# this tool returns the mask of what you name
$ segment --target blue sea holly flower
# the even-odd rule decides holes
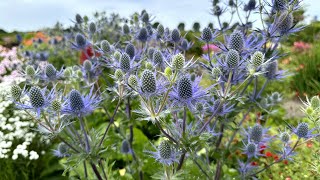
[[[53,151],[53,155],[59,158],[67,157],[71,155],[69,153],[68,155],[69,147],[64,143],[60,143],[55,151],[54,149]]]
[[[166,165],[170,165],[174,163],[175,162],[179,162],[178,159],[178,157],[180,153],[176,151],[176,150],[167,140],[163,140],[157,148],[153,145],[153,146],[156,150],[155,152],[149,151],[144,151],[150,154],[151,156],[152,157],[162,164]]]
[[[308,123],[302,122],[301,124],[300,122],[296,128],[292,128],[292,132],[298,136],[300,138],[308,139],[314,137],[318,135],[314,134],[313,133],[314,129],[310,129]]]
[[[183,39],[180,44],[179,48],[183,51],[187,51],[188,50],[192,47],[194,43],[193,42],[189,42],[185,39]]]
[[[79,33],[77,34],[76,34],[75,38],[75,42],[71,42],[71,46],[73,49],[80,50],[85,50],[90,44],[90,43],[83,34]]]
[[[98,79],[102,72],[102,69],[98,63],[99,62],[93,62],[92,64],[91,60],[85,60],[82,66],[80,66],[82,74],[84,79],[89,83]]]
[[[93,85],[88,95],[81,95],[79,91],[74,89],[70,92],[65,101],[62,105],[62,110],[60,111],[64,114],[70,115],[76,117],[83,117],[91,113],[97,108],[99,104],[102,100],[102,98],[96,94],[93,93]]]
[[[211,87],[204,89],[201,88],[200,83],[202,77],[197,77],[192,81],[189,76],[183,76],[178,80],[177,84],[170,93],[170,98],[172,102],[172,106],[179,106],[177,107],[185,106],[189,108],[190,110],[194,109],[196,104],[208,96],[208,91]]]
[[[167,88],[165,87],[169,84],[168,83],[162,76],[157,78],[156,76],[156,72],[153,72],[147,69],[145,70],[144,70],[140,78],[139,80],[138,78],[138,83],[140,88],[138,88],[138,93],[145,97],[157,96],[165,92]]]
[[[272,61],[266,64],[265,65],[263,69],[263,71],[266,73],[264,74],[267,79],[271,80],[275,80],[284,78],[286,76],[284,75],[285,71],[283,70],[279,70],[278,67],[278,62],[279,61],[276,60]]]
[[[56,70],[56,69],[52,64],[48,64],[45,68],[42,76],[42,79],[49,82],[51,81],[55,81],[58,80],[63,77],[63,73],[64,71],[62,67],[60,71]]]
[[[22,94],[26,94],[29,97],[27,101],[23,102],[24,103],[16,102],[16,104],[18,109],[29,110],[30,110],[34,111],[37,115],[38,118],[40,118],[41,111],[50,106],[52,101],[55,99],[55,90],[53,87],[51,91],[48,91],[47,87],[42,89],[37,86],[34,86],[30,88],[28,92],[22,92]]]
[[[263,150],[266,149],[253,142],[249,139],[248,139],[247,143],[243,142],[244,146],[243,150],[244,152],[248,157],[249,158],[257,158],[259,156],[265,156],[259,152]]]
[[[130,58],[130,57],[127,53],[123,52],[122,54],[119,54],[120,56],[114,59],[113,63],[108,65],[109,66],[116,69],[121,69],[125,74],[129,74],[133,71],[138,67],[140,66],[140,63],[135,61],[135,59]]]
[[[243,162],[239,160],[238,159],[238,163],[240,167],[239,166],[239,171],[242,177],[245,178],[246,176],[247,175],[252,172],[254,172],[252,171],[258,167],[251,165],[251,162]]]

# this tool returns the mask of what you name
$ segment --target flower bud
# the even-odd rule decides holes
[[[130,58],[128,54],[127,53],[123,53],[121,56],[120,61],[120,67],[124,72],[128,72],[130,69],[131,68],[130,63]]]
[[[252,63],[255,68],[259,67],[264,61],[264,54],[262,52],[258,51],[257,51],[252,55],[251,60]]]
[[[13,85],[12,87],[11,85],[11,94],[12,98],[16,101],[20,99],[22,93],[22,89],[17,85]]]
[[[291,137],[289,133],[287,132],[283,132],[280,134],[280,138],[282,142],[287,143],[289,142]]]
[[[258,143],[262,140],[263,130],[262,126],[260,124],[256,124],[256,125],[252,127],[250,134],[250,139],[257,143]]]
[[[128,79],[128,83],[132,88],[136,88],[138,85],[138,81],[136,76],[134,75],[130,75]]]
[[[111,52],[111,48],[110,44],[107,40],[103,40],[102,42],[101,40],[100,47],[103,51],[107,53]]]
[[[130,32],[130,27],[126,24],[124,24],[122,28],[123,33],[125,34],[129,34]]]
[[[228,66],[232,68],[237,67],[239,63],[240,58],[239,53],[235,50],[232,49],[230,50],[229,51],[226,58]]]
[[[165,76],[169,78],[170,76],[171,78],[172,73],[172,69],[170,67],[166,67],[164,72]]]
[[[125,51],[129,56],[131,59],[135,56],[135,48],[133,44],[129,43],[126,45]]]
[[[202,39],[203,40],[208,43],[209,42],[212,40],[212,32],[210,28],[208,27],[207,27],[203,29],[201,37]]]
[[[55,77],[56,75],[56,69],[52,64],[48,64],[45,69],[45,73],[47,77],[52,78],[50,77]]]
[[[180,41],[181,35],[179,30],[178,29],[174,29],[171,33],[171,38],[174,43],[176,43]]]
[[[96,24],[93,22],[92,21],[89,25],[89,31],[92,35],[93,34],[95,33],[97,29],[96,28]]]
[[[164,28],[163,25],[159,24],[157,27],[157,32],[159,36],[163,36],[164,32]]]
[[[85,60],[83,63],[84,68],[87,72],[91,71],[92,65],[91,61],[89,60]]]
[[[59,112],[61,109],[61,102],[58,100],[54,100],[51,104],[52,109],[57,112]]]
[[[120,69],[118,69],[116,70],[114,75],[117,80],[121,80],[123,78],[124,74],[122,70]]]
[[[174,54],[172,62],[172,66],[175,70],[179,70],[183,69],[185,62],[185,57],[180,53],[175,55]]]
[[[320,108],[320,100],[319,96],[313,96],[310,101],[311,107],[315,109],[316,109]]]
[[[30,65],[27,66],[25,71],[27,76],[33,77],[35,74],[36,73],[34,67]]]

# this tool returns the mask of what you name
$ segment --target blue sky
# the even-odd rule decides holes
[[[52,27],[57,21],[61,22],[67,26],[71,24],[70,18],[71,20],[77,12],[83,15],[91,15],[96,11],[106,11],[107,13],[116,12],[122,16],[127,17],[137,10],[139,12],[143,9],[145,9],[155,16],[155,20],[160,22],[171,28],[176,27],[179,22],[184,22],[189,29],[195,21],[197,21],[204,26],[211,22],[215,23],[216,19],[210,15],[210,0],[0,0],[0,28],[10,31],[16,30],[23,31],[37,30],[44,27]],[[320,0],[304,0],[303,4],[307,9],[308,20],[317,15],[320,17]]]

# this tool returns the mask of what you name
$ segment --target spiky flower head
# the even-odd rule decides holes
[[[250,134],[250,139],[252,140],[256,143],[262,142],[261,141],[263,137],[263,129],[261,125],[260,124],[256,124],[256,125],[252,127]]]
[[[207,43],[211,41],[213,36],[212,34],[212,30],[208,27],[205,27],[202,32],[201,39],[206,42],[207,42]]]
[[[85,60],[83,63],[83,65],[84,69],[88,72],[90,72],[92,68],[92,62],[89,60]]]
[[[172,151],[170,143],[167,141],[165,140],[161,142],[159,146],[160,157],[164,159],[169,159],[171,156]]]
[[[124,74],[122,70],[121,69],[117,69],[114,74],[114,75],[117,80],[121,80],[123,78]]]
[[[83,22],[83,18],[80,16],[82,15],[76,14],[75,19],[78,24],[81,24]]]
[[[14,86],[11,86],[11,94],[12,98],[16,101],[20,99],[22,92],[22,88],[21,90],[20,86],[16,85],[12,85]]]
[[[101,40],[100,47],[103,51],[107,53],[111,52],[111,48],[110,44],[107,40],[103,40],[102,42]]]
[[[75,42],[77,47],[81,49],[84,49],[86,47],[87,43],[87,41],[84,35],[80,33],[78,33],[75,37]]]
[[[129,28],[128,24],[124,24],[122,28],[122,32],[125,34],[129,34],[130,32],[130,26]]]
[[[43,93],[42,93],[40,88],[36,86],[34,86],[30,88],[29,92],[29,96],[31,104],[34,108],[38,108],[42,107],[45,103],[45,99]]]
[[[127,140],[123,140],[121,146],[121,152],[125,154],[128,154],[130,151],[130,146],[128,141]]]
[[[54,156],[62,158],[63,157],[69,156],[68,152],[69,148],[65,143],[60,143],[57,148],[57,150],[53,150],[53,152]]]
[[[272,93],[271,97],[273,102],[276,103],[280,102],[282,100],[281,95],[279,92],[275,92],[273,93]]]
[[[132,88],[136,88],[138,85],[138,81],[136,76],[134,75],[130,75],[128,79],[128,83]]]
[[[313,96],[310,101],[310,104],[313,109],[316,109],[320,108],[320,100],[319,96]]]
[[[246,146],[246,152],[248,156],[248,157],[252,157],[255,156],[257,149],[257,145],[255,143],[249,142]]]
[[[267,78],[271,79],[275,78],[278,72],[278,63],[276,60],[271,62],[267,65],[266,69],[266,73],[265,74]]]
[[[52,78],[56,76],[57,71],[55,67],[51,64],[48,64],[45,68],[45,73],[48,78]]]
[[[239,52],[240,51],[243,49],[244,45],[244,36],[242,32],[237,30],[233,32],[230,36],[229,43],[228,42],[228,47],[229,49],[233,49]]]
[[[143,13],[141,18],[142,22],[147,23],[149,23],[149,18],[150,20],[149,15],[147,12],[145,12]]]
[[[255,68],[259,67],[264,61],[264,54],[262,52],[258,51],[257,51],[252,55],[251,60],[252,63]]]
[[[254,0],[249,0],[249,1],[244,7],[244,11],[251,11],[255,9],[256,7],[256,1]]]
[[[296,135],[300,138],[307,138],[309,133],[309,125],[307,123],[303,122],[301,123],[299,123],[296,130]]]
[[[81,95],[80,92],[74,89],[70,92],[69,96],[70,108],[74,111],[79,111],[84,108],[84,103]]]
[[[56,112],[59,112],[61,109],[61,102],[60,101],[56,99],[57,100],[52,101],[51,105],[52,109]]]
[[[155,52],[155,48],[151,47],[148,49],[148,58],[151,59],[153,58],[153,53]]]
[[[159,24],[157,27],[157,33],[159,36],[163,36],[164,32],[164,28],[162,24]]]
[[[181,47],[183,50],[187,50],[189,46],[189,44],[187,40],[185,39],[183,39],[181,43]]]
[[[159,65],[163,63],[164,59],[162,52],[159,50],[155,50],[153,54],[153,58],[152,59],[154,63]]]
[[[91,22],[89,25],[89,32],[92,34],[94,34],[96,31],[97,30],[96,25],[94,22]]]
[[[129,71],[131,67],[130,62],[130,58],[128,54],[127,53],[123,53],[121,56],[120,61],[120,67],[124,72],[128,72]]]
[[[185,62],[185,57],[180,53],[175,55],[174,55],[172,59],[172,66],[175,70],[179,70],[183,69]]]
[[[121,56],[121,53],[119,51],[115,51],[113,55],[113,56],[116,60],[120,60]]]
[[[142,27],[138,33],[137,38],[137,39],[142,42],[144,43],[145,42],[148,40],[148,32],[146,28],[144,26],[143,29]]]
[[[30,65],[26,66],[26,67],[25,71],[27,76],[33,77],[36,73],[36,72],[33,66]]]
[[[278,30],[281,35],[285,34],[292,28],[293,24],[294,18],[292,14],[293,13],[289,13],[285,11],[286,12],[282,12],[279,18]]]
[[[78,78],[82,78],[83,76],[83,74],[81,70],[80,69],[76,71],[76,74]]]
[[[192,83],[190,78],[186,77],[183,77],[179,80],[178,85],[178,92],[179,98],[183,99],[187,99],[193,96]]]
[[[144,70],[143,74],[142,72],[141,83],[142,83],[141,90],[146,93],[152,93],[156,92],[156,80],[154,75],[152,71],[148,70]]]
[[[180,41],[181,37],[180,31],[177,29],[173,29],[171,33],[171,38],[174,43],[176,43]]]
[[[227,63],[229,67],[233,68],[237,66],[238,66],[240,59],[239,53],[235,50],[231,49],[232,50],[229,50],[227,55],[226,58]]]
[[[273,7],[272,5],[273,11],[282,11],[286,9],[287,0],[273,0]]]
[[[283,143],[288,143],[289,142],[291,137],[289,133],[285,131],[286,132],[283,132],[280,134],[280,138]]]
[[[134,58],[135,54],[135,48],[133,44],[132,43],[128,43],[126,46],[125,51],[130,57],[131,59]]]

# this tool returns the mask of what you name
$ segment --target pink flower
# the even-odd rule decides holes
[[[309,50],[311,47],[311,45],[307,43],[300,41],[296,42],[294,42],[294,46],[293,46],[295,51],[301,52],[304,51]]]
[[[206,44],[202,46],[202,50],[205,52],[208,51],[209,48],[210,52],[216,52],[220,51],[220,48],[213,44],[207,44],[209,45]]]

